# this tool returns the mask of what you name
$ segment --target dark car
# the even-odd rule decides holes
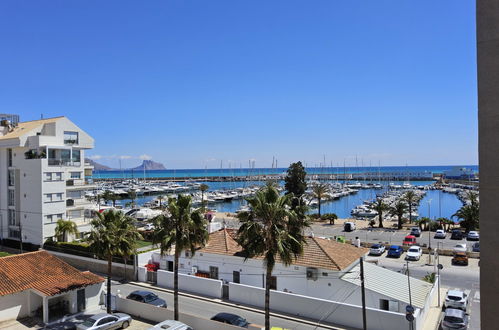
[[[159,307],[167,308],[167,304],[166,301],[160,298],[154,293],[149,291],[137,290],[138,291],[134,291],[127,296],[127,300],[128,299],[148,304]]]
[[[214,316],[210,319],[212,320],[220,322],[237,326],[247,328],[249,324],[245,319],[237,315],[229,313],[219,313]]]
[[[472,247],[472,251],[475,252],[480,252],[480,244],[481,243],[477,242],[473,244]]]
[[[402,255],[403,251],[404,251],[402,247],[397,245],[391,245],[389,249],[387,255],[387,257],[393,257],[398,258]]]
[[[451,235],[451,239],[456,240],[462,240],[464,236],[462,231],[458,229],[453,229]]]

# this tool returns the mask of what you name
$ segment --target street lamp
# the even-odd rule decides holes
[[[431,231],[430,224],[431,220],[430,216],[431,212],[431,203],[432,199],[429,199],[428,202],[428,241],[428,265],[431,265]]]

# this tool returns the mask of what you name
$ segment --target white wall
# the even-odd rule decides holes
[[[28,304],[28,297],[30,293],[29,291],[24,291],[19,293],[4,296],[0,296],[0,321],[15,319],[24,317],[29,315]]]
[[[117,297],[116,302],[117,310],[121,312],[129,314],[159,323],[165,320],[173,319],[173,310],[161,308],[123,298]],[[212,330],[236,330],[242,328],[206,319],[183,313],[179,313],[179,320],[195,329]],[[259,328],[255,328],[250,326],[249,329],[261,329]]]
[[[361,306],[337,302],[321,299],[286,293],[272,290],[270,300],[271,310],[308,318],[334,324],[357,328],[362,328],[362,310]],[[405,314],[378,310],[371,308],[367,308],[366,313],[367,315],[368,329],[377,330],[392,330],[406,329],[408,324],[405,318]],[[257,288],[239,284],[229,283],[229,296],[231,301],[264,308],[264,299],[265,289]]]
[[[222,281],[218,280],[203,278],[179,273],[178,282],[179,280],[179,290],[191,292],[202,295],[217,298],[221,298],[222,294]],[[173,288],[173,283],[174,273],[172,272],[161,270],[157,270],[157,285],[161,287]]]
[[[101,293],[103,292],[104,283],[98,283],[100,284],[96,284],[89,286],[88,285],[85,289],[86,301],[86,309],[89,310],[95,309],[99,306]]]

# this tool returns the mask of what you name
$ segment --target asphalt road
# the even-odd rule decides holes
[[[225,312],[237,314],[247,319],[251,323],[262,325],[265,324],[263,311],[262,313],[250,311],[235,307],[223,305],[216,302],[211,302],[190,297],[179,295],[179,309],[183,312],[209,319],[216,314],[220,312]],[[277,317],[271,317],[271,326],[300,330],[312,330],[314,329],[321,330],[326,328],[310,325]],[[120,290],[121,295],[126,296],[131,292],[138,289],[147,290],[141,287],[130,284],[113,283],[112,288],[112,292],[115,293]],[[173,293],[150,289],[146,289],[154,292],[160,297],[166,300],[169,309],[173,308]]]
[[[315,236],[327,237],[344,236],[348,239],[355,239],[357,236],[363,242],[392,244],[397,245],[401,245],[405,236],[410,234],[410,230],[397,230],[389,228],[381,228],[367,229],[369,228],[358,229],[352,232],[347,232],[343,231],[343,227],[338,225],[320,224],[313,224],[309,230],[309,233],[313,232]],[[444,239],[436,239],[432,236],[436,233],[424,231],[416,240],[421,245],[430,243],[432,248],[438,247],[441,249],[451,250],[456,244],[462,243],[466,243],[469,251],[471,251],[471,245],[476,242],[464,240],[450,240],[450,233],[447,233],[447,237]]]
[[[478,259],[469,259],[469,266],[459,266],[451,264],[451,257],[443,256],[439,256],[439,262],[444,268],[440,271],[441,278],[441,288],[455,288],[463,290],[469,295],[469,303],[468,312],[470,316],[470,324],[469,329],[480,330],[480,299],[479,272]],[[419,261],[409,262],[409,270],[410,276],[421,279],[427,274],[435,271],[435,264],[433,259],[431,267],[427,265],[428,259],[428,255],[424,255]],[[405,272],[406,264],[404,259],[405,253],[398,259],[386,258],[386,251],[382,256],[378,257],[369,256],[366,260],[377,260],[379,265],[388,269],[400,272]]]

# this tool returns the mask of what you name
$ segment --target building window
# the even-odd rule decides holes
[[[62,172],[44,172],[44,181],[62,181]]]
[[[16,214],[15,210],[8,209],[8,217],[9,225],[13,226],[17,226],[18,224],[18,222],[16,220]]]
[[[395,312],[399,312],[399,302],[385,299],[380,299],[380,309],[383,310]]]
[[[13,156],[12,149],[8,148],[10,149],[7,149],[8,166],[10,167],[14,166],[12,165],[13,163]]]
[[[71,179],[81,179],[81,172],[72,172],[70,173],[71,175]]]
[[[277,277],[275,276],[271,276],[270,285],[270,289],[273,290],[277,290]]]
[[[72,145],[74,144],[78,144],[78,132],[66,131],[64,133],[64,144],[68,144]]]
[[[81,160],[81,154],[80,150],[74,150],[73,148],[72,153],[72,162],[77,163],[79,163]]]
[[[57,222],[59,220],[64,219],[64,214],[60,213],[61,214],[50,214],[45,216],[46,222],[46,223],[50,223]]]
[[[8,173],[8,185],[10,186],[14,186],[15,184],[15,171],[13,170],[9,170]]]
[[[79,190],[76,190],[72,191],[68,191],[67,194],[67,198],[75,199],[79,199],[82,198],[83,192],[84,191]]]
[[[210,266],[209,268],[210,278],[214,279],[218,279],[218,267],[216,267]]]
[[[8,205],[11,206],[15,206],[15,191],[13,190],[8,190]]]
[[[20,231],[18,230],[9,229],[9,237],[11,238],[20,239]]]
[[[45,202],[47,203],[54,202],[58,202],[63,200],[63,194],[61,193],[48,193],[50,194],[45,194]]]
[[[77,218],[81,218],[82,214],[81,210],[72,210],[68,212],[68,218],[70,219]]]
[[[238,271],[233,271],[233,282],[236,283],[240,283],[240,272]]]

